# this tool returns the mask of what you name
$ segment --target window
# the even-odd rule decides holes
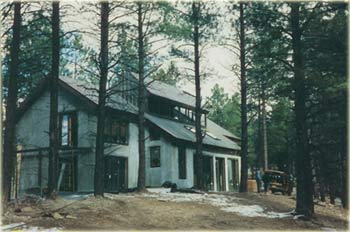
[[[108,118],[106,119],[105,128],[105,133],[104,131],[105,137],[105,142],[117,144],[122,144],[127,145],[128,143],[128,123],[119,121],[116,119],[112,119]]]
[[[181,146],[181,147],[178,148],[178,159],[179,175],[179,179],[186,179],[186,148]]]
[[[160,167],[160,146],[152,146],[154,147],[150,147],[150,167],[152,168],[156,167]]]
[[[60,141],[61,146],[67,146],[71,147],[73,146],[77,146],[77,131],[78,133],[77,124],[77,116],[76,112],[71,112],[67,113],[61,113],[60,116],[59,127],[60,127],[59,131],[60,131]]]

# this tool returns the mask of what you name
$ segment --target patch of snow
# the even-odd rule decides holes
[[[296,215],[292,218],[295,220],[299,219],[300,218],[305,216],[302,214],[299,215]]]
[[[21,231],[26,232],[58,232],[62,230],[61,228],[53,228],[45,229],[38,227],[27,227],[29,228],[25,228]]]
[[[63,229],[61,228],[55,228],[45,229],[38,227],[27,227],[27,225],[23,222],[19,222],[21,223],[15,223],[7,225],[4,225],[0,226],[0,231],[12,231],[13,229],[17,229],[22,231],[25,232],[37,232],[41,231],[50,232],[57,232]]]
[[[170,193],[171,189],[169,188],[147,188],[147,191],[153,193],[160,193],[158,194],[166,193]]]
[[[1,231],[6,230],[12,229],[15,228],[22,226],[26,225],[25,224],[24,222],[19,222],[21,223],[14,223],[6,225],[4,225],[0,226]]]
[[[71,194],[69,195],[62,195],[62,198],[68,200],[76,200],[85,199],[90,197],[94,195],[92,194]]]
[[[227,207],[223,207],[222,210],[226,212],[233,212],[238,214],[242,216],[251,217],[261,217],[265,216],[263,212],[264,212],[264,209],[261,207],[257,205],[240,205],[236,204],[233,206]]]
[[[134,198],[135,196],[131,194],[118,194],[104,193],[104,197],[108,198],[109,199],[117,199]]]
[[[336,229],[325,227],[321,227],[321,230],[324,231],[338,231]]]
[[[178,202],[197,202],[203,204],[209,204],[218,207],[222,210],[226,212],[234,213],[238,214],[242,216],[251,217],[279,218],[282,218],[291,216],[291,212],[282,213],[274,212],[265,212],[261,206],[257,205],[243,205],[236,202],[239,201],[239,198],[231,196],[227,196],[219,194],[203,194],[181,193],[171,193],[170,189],[162,188],[148,188],[148,193],[143,194],[144,197],[153,198],[157,199],[161,201]]]

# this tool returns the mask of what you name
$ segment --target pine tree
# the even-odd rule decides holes
[[[52,5],[52,63],[51,74],[49,79],[50,85],[50,115],[49,138],[49,144],[50,148],[49,153],[48,178],[48,197],[55,199],[57,194],[58,168],[59,144],[58,119],[58,89],[59,71],[60,49],[59,22],[60,24],[59,6],[59,2],[53,2]]]
[[[17,87],[19,68],[19,55],[20,47],[21,25],[22,18],[21,11],[21,2],[14,2],[14,7],[13,36],[10,51],[11,63],[10,61],[9,72],[8,95],[6,101],[6,117],[5,121],[4,142],[4,149],[2,167],[2,202],[5,207],[10,199],[11,185],[12,179],[14,172],[16,152],[16,138],[15,134],[17,101],[18,85]]]
[[[108,44],[109,22],[109,11],[110,11],[108,2],[101,2],[100,5],[101,6],[100,13],[100,28],[101,32],[100,37],[100,58],[99,63],[100,67],[99,89],[98,94],[97,120],[96,146],[95,149],[95,166],[94,189],[94,196],[103,196],[104,190],[104,136],[105,122],[106,112],[105,108],[106,102],[107,74],[108,76]]]

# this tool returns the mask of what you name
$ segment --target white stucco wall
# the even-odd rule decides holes
[[[47,148],[49,145],[49,137],[48,133],[49,129],[50,96],[48,91],[45,91],[35,103],[26,111],[17,124],[16,128],[17,142],[21,145],[23,150],[39,148]],[[94,140],[90,125],[93,117],[86,112],[82,110],[78,103],[69,94],[64,91],[59,91],[59,103],[58,112],[77,111],[78,127],[78,147],[92,147]],[[94,156],[92,152],[81,154],[78,157],[78,168],[77,172],[78,182],[77,191],[93,191],[94,160]],[[21,163],[20,188],[22,190],[29,188],[38,187],[37,174],[38,176],[38,158],[24,158]],[[43,157],[42,166],[42,185],[44,189],[47,185],[48,165],[48,159]],[[38,152],[25,153],[22,156],[38,153]],[[42,153],[45,154],[47,158],[47,152]]]
[[[146,140],[146,186],[159,187],[166,181],[170,181],[177,184],[178,188],[189,188],[193,186],[193,159],[194,149],[186,148],[186,179],[179,179],[178,166],[178,147],[167,140],[163,137],[157,141],[150,141],[147,128],[145,132]],[[83,109],[78,99],[63,91],[59,91],[59,112],[71,111],[76,110],[78,113],[78,147],[88,147],[92,148],[91,152],[79,154],[77,162],[78,168],[77,172],[78,192],[89,192],[93,191],[94,171],[94,160],[95,154],[93,148],[95,143],[96,121],[96,117]],[[20,120],[17,125],[17,133],[18,143],[25,149],[44,147],[49,147],[49,139],[48,135],[49,127],[49,93],[47,90],[27,111]],[[111,145],[106,147],[105,154],[115,156],[128,157],[128,188],[137,188],[139,156],[138,151],[138,129],[136,123],[129,123],[129,141],[128,145]],[[35,178],[37,170],[37,160],[31,159],[23,159],[20,184],[22,189],[37,185],[37,178]],[[161,152],[161,166],[156,168],[150,168],[150,146],[160,146]],[[209,152],[203,154],[215,157],[220,157],[225,159],[225,172],[227,177],[227,158],[233,158],[239,160],[239,170],[241,163],[240,158],[241,157]],[[47,158],[43,163],[43,186],[47,185]],[[229,182],[226,179],[226,190]],[[216,191],[216,183],[214,187]]]

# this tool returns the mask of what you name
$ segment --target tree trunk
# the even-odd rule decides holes
[[[245,35],[244,12],[244,4],[240,2],[240,58],[241,92],[241,174],[240,187],[239,192],[247,192],[248,170],[247,162],[248,150],[247,126],[247,98],[246,73],[245,50]]]
[[[145,156],[145,111],[146,105],[145,98],[144,71],[144,61],[145,57],[144,46],[143,20],[143,2],[137,2],[138,10],[138,73],[139,77],[138,96],[138,106],[139,110],[138,115],[138,126],[139,130],[138,135],[139,161],[138,180],[138,191],[145,191],[145,178],[146,174],[145,167],[146,169]]]
[[[294,67],[293,71],[294,75],[295,107],[296,127],[297,136],[296,141],[296,165],[297,187],[297,191],[296,214],[303,214],[306,218],[310,218],[313,214],[314,211],[313,200],[311,160],[308,148],[308,141],[306,119],[306,104],[305,106],[306,96],[305,77],[301,41],[301,31],[299,19],[299,7],[300,3],[291,3],[291,15],[292,37],[293,58]]]
[[[256,145],[256,167],[260,170],[263,166],[263,161],[262,138],[261,133],[262,129],[261,104],[261,97],[259,94],[258,101],[258,131]]]
[[[194,60],[195,82],[195,91],[196,95],[195,100],[195,112],[196,144],[196,158],[197,168],[196,173],[197,181],[196,179],[197,184],[197,188],[204,191],[203,174],[203,169],[202,142],[203,138],[202,134],[201,121],[201,90],[200,79],[199,44],[199,21],[198,23],[200,12],[200,2],[192,2],[192,12],[194,31],[193,30],[194,53]]]
[[[49,144],[50,148],[49,152],[48,179],[48,192],[47,194],[50,199],[55,199],[57,194],[58,188],[57,184],[58,176],[58,165],[59,147],[58,118],[58,89],[59,69],[60,47],[59,40],[60,42],[59,33],[59,2],[53,2],[52,5],[52,71],[50,81],[50,108],[49,137]]]
[[[4,149],[2,167],[2,200],[4,207],[9,199],[10,201],[11,182],[14,171],[16,156],[16,130],[16,122],[15,122],[17,103],[17,98],[18,88],[17,83],[19,61],[20,35],[21,24],[22,20],[21,13],[21,2],[14,2],[14,13],[13,36],[10,51],[11,62],[9,68],[10,76],[8,84],[8,95],[6,105],[6,111],[4,139]]]
[[[342,191],[341,198],[343,208],[349,209],[349,192],[348,171],[349,171],[348,162],[347,144],[348,140],[347,128],[345,125],[341,130],[342,138],[340,142],[341,146],[341,168],[342,184],[341,193]],[[349,115],[348,116],[348,111],[346,111],[348,104],[348,91],[344,91],[343,95],[345,104],[344,105],[343,110],[341,110],[341,117],[345,123]]]
[[[100,69],[99,92],[97,115],[97,129],[96,140],[95,163],[94,190],[94,196],[103,196],[104,190],[104,140],[105,118],[106,89],[108,70],[108,43],[109,11],[109,6],[108,2],[101,2],[101,34]]]
[[[265,86],[266,85],[262,84],[262,92],[261,96],[262,100],[262,121],[262,128],[263,144],[262,149],[263,147],[264,166],[264,170],[268,170],[268,151],[267,140],[267,136],[266,113],[266,101]]]

